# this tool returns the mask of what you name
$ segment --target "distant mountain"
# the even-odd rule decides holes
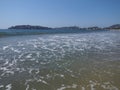
[[[72,30],[101,30],[102,28],[95,26],[93,27],[81,28],[77,26],[71,26],[69,27],[65,27],[56,28],[54,29],[59,29]]]
[[[67,27],[63,27],[53,28],[55,29],[59,29],[72,30],[77,30],[82,29],[80,27],[76,26],[71,26]]]
[[[89,27],[81,28],[77,26],[62,27],[56,28],[54,29],[62,29],[75,30],[75,29],[80,30],[107,30],[105,29],[110,30],[118,30],[119,29],[120,31],[120,24],[116,24],[111,26],[103,28],[97,26]]]
[[[52,29],[52,28],[40,26],[36,26],[28,25],[15,25],[17,26],[12,26],[7,29]]]
[[[120,24],[116,24],[108,27],[102,28],[97,26],[91,27],[79,28],[81,27],[75,26],[63,27],[53,28],[41,26],[37,26],[27,25],[18,25],[9,27],[8,29],[43,29],[41,30],[48,29],[57,29],[55,30],[59,29],[72,30],[105,30],[103,29],[108,30],[118,30],[119,29],[120,31]]]
[[[120,24],[116,24],[105,28],[106,29],[120,29]]]
[[[91,27],[85,28],[88,30],[101,30],[103,29],[97,26],[93,26],[95,27]]]

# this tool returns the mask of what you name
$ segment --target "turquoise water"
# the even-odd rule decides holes
[[[95,31],[89,32],[91,31],[85,32],[81,31],[77,32],[70,32],[69,30],[69,33],[63,30],[63,31],[67,33],[58,33],[50,34],[47,30],[47,34],[43,34],[33,35],[23,35],[7,37],[1,37],[0,40],[0,90],[120,90],[120,31]]]

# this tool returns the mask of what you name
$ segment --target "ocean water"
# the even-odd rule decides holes
[[[97,32],[108,31],[106,30],[79,30],[77,29],[73,30],[65,29],[67,30],[61,29],[56,29],[42,30],[31,30],[33,29],[30,30],[26,29],[28,30],[24,29],[16,29],[18,30],[12,29],[0,29],[0,36],[11,36],[16,35],[14,36],[18,35],[16,36],[21,35],[31,35],[44,34],[53,34],[66,33],[86,33],[90,32],[88,33],[93,32]]]
[[[68,31],[69,33],[63,31],[55,33],[55,32],[51,34],[52,33],[48,30],[46,35],[43,30],[42,32],[44,32],[38,35],[19,35],[7,37],[1,37],[0,40],[0,90],[120,90],[120,31],[91,31],[93,32],[88,31],[82,32],[84,31]],[[11,31],[7,30],[5,31],[8,35],[8,32],[12,34]],[[18,31],[22,33],[24,32],[22,31]],[[0,31],[1,32],[3,33],[3,31]]]

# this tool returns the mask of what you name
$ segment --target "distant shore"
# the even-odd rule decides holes
[[[29,35],[44,34],[48,34],[46,33],[50,34],[53,33],[51,34],[56,33],[72,33],[87,32],[98,31],[109,30],[107,31],[111,30],[109,31],[115,30],[113,31],[118,30],[120,31],[120,24],[115,24],[117,25],[113,25],[108,27],[102,28],[95,26],[93,27],[81,28],[77,26],[62,27],[54,28],[47,27],[41,26],[24,25],[22,25],[12,26],[5,30],[3,29],[0,30],[0,37],[8,36],[23,35]]]
[[[67,30],[65,29],[70,30],[77,30],[75,29],[80,30],[120,30],[120,24],[117,24],[107,27],[102,28],[97,26],[89,27],[79,28],[81,27],[75,26],[62,27],[54,28],[42,26],[38,26],[28,25],[18,25],[9,27],[8,29],[27,29],[32,30],[30,29],[34,30],[33,29],[37,30],[35,29],[40,30],[53,29],[63,29]]]

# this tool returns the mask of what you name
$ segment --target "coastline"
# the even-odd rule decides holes
[[[36,30],[44,30],[49,29],[47,30],[52,30],[56,29],[57,30],[61,29],[70,30],[77,30],[75,29],[80,30],[120,30],[120,24],[114,24],[114,25],[106,27],[103,28],[103,27],[96,26],[86,27],[73,26],[59,27],[54,28],[45,26],[40,26],[26,25],[18,25],[9,27],[8,29],[12,29],[15,30],[13,29],[19,30],[20,29],[33,30],[33,29]]]

